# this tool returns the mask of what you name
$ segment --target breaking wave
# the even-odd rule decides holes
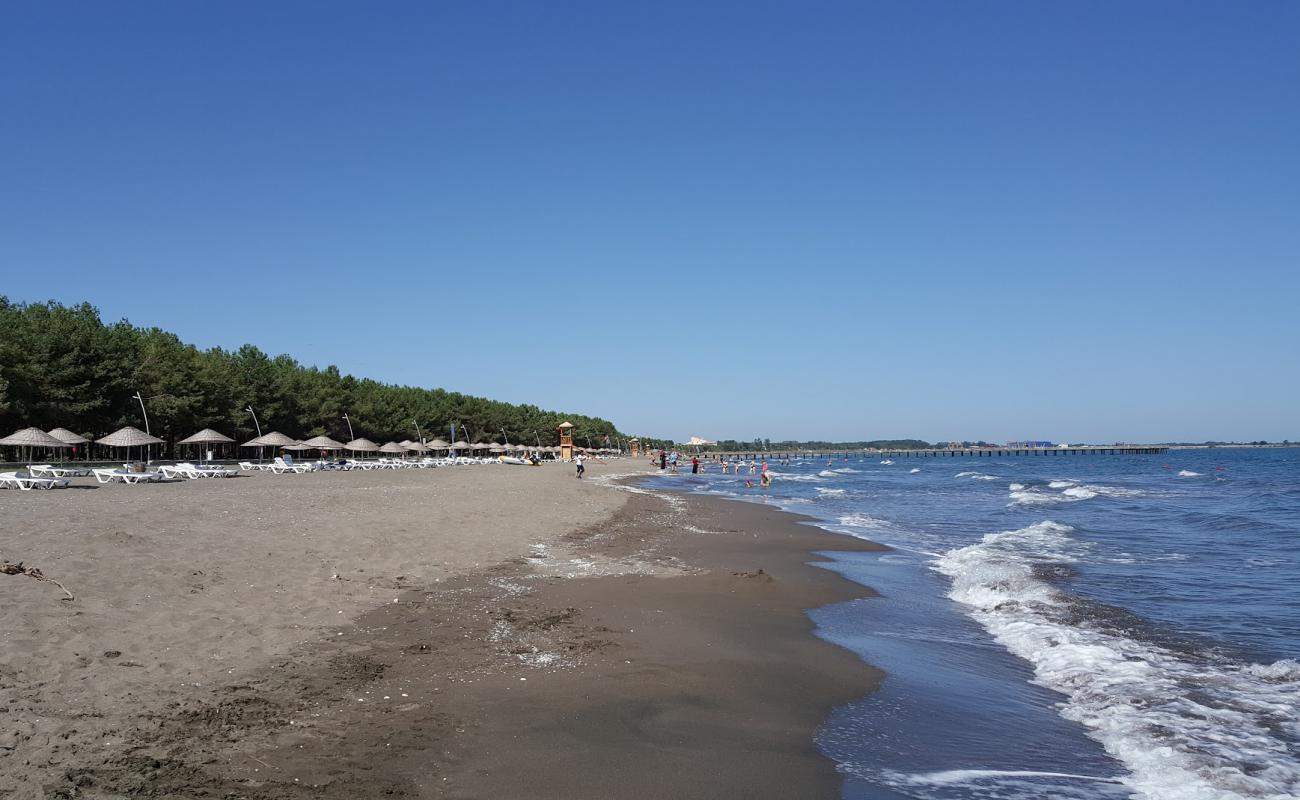
[[[1087,604],[1038,577],[1045,573],[1066,573],[1089,549],[1072,538],[1073,527],[1046,520],[1020,529],[985,535],[979,543],[946,552],[931,566],[951,579],[950,595],[1006,649],[1033,665],[1035,682],[1065,695],[1058,713],[1079,724],[1131,773],[1122,782],[1140,797],[1152,800],[1236,800],[1243,797],[1276,800],[1300,796],[1300,763],[1292,756],[1300,733],[1300,665],[1290,659],[1268,664],[1241,663],[1210,651],[1181,652],[1140,638],[1126,626],[1108,626],[1103,616],[1086,614]]]

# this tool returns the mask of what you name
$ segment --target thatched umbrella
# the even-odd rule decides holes
[[[450,444],[446,441],[439,438],[436,438],[426,443],[432,449],[448,449]]]
[[[413,442],[409,438],[397,443],[403,447],[409,447]]]
[[[29,456],[31,448],[43,448],[64,449],[69,448],[69,444],[35,427],[20,430],[11,435],[0,440],[0,445],[14,446],[26,449]]]
[[[327,436],[321,435],[304,441],[303,443],[311,448],[323,450],[341,450],[347,446]]]
[[[298,444],[298,440],[293,439],[277,431],[255,438],[243,446],[267,446],[281,448],[285,448],[291,445]]]
[[[125,447],[146,446],[163,443],[165,441],[131,426],[126,426],[94,443],[110,447]]]
[[[147,447],[156,444],[161,444],[165,441],[131,426],[127,426],[107,436],[95,441],[96,444],[114,448],[128,448],[128,457],[130,447],[144,447],[147,461]]]
[[[351,441],[344,446],[347,450],[354,452],[373,452],[381,449],[373,442],[364,438],[359,438]]]
[[[179,444],[209,444],[232,443],[234,439],[211,429],[206,428],[191,436],[176,442]]]
[[[401,445],[391,441],[378,448],[380,452],[388,453],[401,454],[405,452],[405,448]]]
[[[27,447],[62,448],[67,448],[69,444],[35,427],[20,430],[11,435],[0,440],[0,445]]]
[[[234,443],[233,439],[209,428],[206,428],[191,436],[177,442],[178,445],[212,445]]]
[[[505,452],[506,448],[502,445],[494,443],[488,448],[490,452],[497,453]]]
[[[422,453],[423,452],[428,452],[431,448],[424,444],[417,442],[413,442],[405,447],[409,451]]]
[[[64,428],[56,428],[46,432],[51,436],[69,445],[75,445],[89,443],[89,439],[74,433]]]
[[[56,428],[46,432],[51,436],[69,445],[74,454],[80,445],[88,444],[90,440],[82,436],[72,432],[64,428]]]
[[[459,440],[447,446],[451,449],[456,450],[460,450],[469,449],[468,443],[462,440]]]

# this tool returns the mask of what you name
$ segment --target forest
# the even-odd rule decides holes
[[[460,436],[474,442],[503,441],[503,429],[513,443],[556,444],[555,426],[566,419],[574,424],[575,443],[600,447],[624,438],[612,422],[597,417],[543,410],[530,404],[516,405],[445,390],[393,385],[341,373],[336,367],[305,366],[288,355],[270,356],[249,343],[232,352],[219,348],[202,350],[159,328],[140,328],[125,320],[106,325],[92,304],[17,303],[0,296],[0,437],[30,425],[48,430],[59,426],[93,439],[127,425],[145,429],[137,391],[146,404],[150,433],[171,443],[209,427],[243,442],[256,436],[258,422],[263,432],[279,431],[300,440],[322,434],[347,442],[353,434],[379,441],[448,437],[452,423],[463,426]]]

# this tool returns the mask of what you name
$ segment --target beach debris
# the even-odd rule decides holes
[[[59,581],[44,575],[38,568],[24,566],[22,562],[12,563],[0,559],[0,574],[13,575],[25,575],[38,581],[47,582],[55,585],[63,591],[68,601],[76,600],[74,595]]]

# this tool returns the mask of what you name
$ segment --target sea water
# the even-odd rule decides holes
[[[845,774],[844,797],[856,800],[1037,798],[1197,800],[1300,798],[1300,449],[1183,449],[1157,456],[1073,456],[865,458],[771,461],[775,476],[771,489],[745,487],[750,474],[725,475],[712,463],[704,474],[657,478],[660,486],[771,503],[816,518],[826,529],[887,544],[886,553],[835,554],[825,567],[878,590],[881,596],[809,611],[821,634],[888,672],[880,690],[834,712],[819,734],[818,744]]]

